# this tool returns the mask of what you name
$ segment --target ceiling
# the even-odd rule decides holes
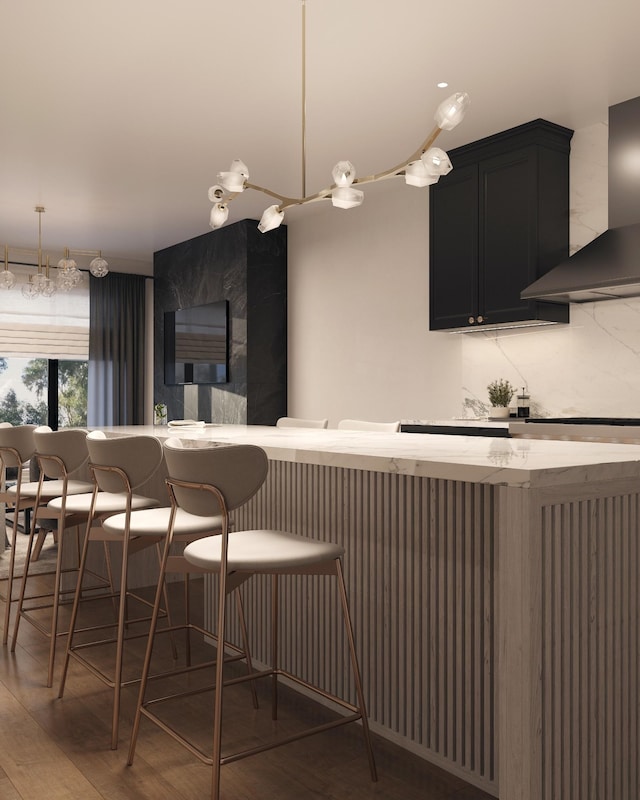
[[[249,166],[251,181],[288,195],[300,196],[302,183],[301,0],[111,0],[107,2],[22,0],[1,3],[0,22],[4,35],[0,55],[0,243],[33,248],[37,241],[36,204],[47,208],[42,224],[44,249],[100,249],[115,269],[147,271],[154,251],[209,231],[207,189],[235,157]],[[339,159],[350,158],[360,175],[378,172],[406,159],[433,128],[433,114],[439,102],[455,91],[468,91],[473,102],[462,125],[437,140],[445,150],[539,117],[573,128],[607,120],[607,106],[640,95],[640,4],[635,0],[537,0],[451,0],[440,5],[424,0],[306,0],[306,194],[329,185],[331,168]],[[246,191],[231,204],[230,221],[259,216],[271,201],[260,193]],[[288,222],[313,208],[288,211]],[[435,87],[443,79],[450,88]]]

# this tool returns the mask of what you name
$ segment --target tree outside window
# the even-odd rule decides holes
[[[22,372],[22,384],[35,395],[35,403],[19,399],[13,389],[8,389],[0,399],[0,420],[10,422],[15,425],[26,424],[47,424],[48,416],[48,408],[46,403],[49,369],[49,359],[37,358],[28,361]],[[60,427],[86,427],[87,410],[88,361],[58,361],[58,363],[58,423]],[[6,370],[8,361],[4,358],[0,358],[0,372]]]

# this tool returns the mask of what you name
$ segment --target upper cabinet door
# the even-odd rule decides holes
[[[537,264],[537,235],[536,228],[537,214],[536,191],[536,149],[531,147],[483,161],[479,167],[481,194],[479,206],[479,254],[478,269],[480,304],[485,322],[491,324],[526,319],[530,311],[528,302],[520,299],[520,292],[535,279]]]
[[[438,270],[430,270],[430,329],[450,329],[474,324],[478,313],[478,192],[478,170],[476,164],[451,172],[446,182],[439,186],[439,191],[430,195],[430,263],[438,264]]]
[[[430,188],[430,330],[452,329],[477,330],[489,325],[524,324],[541,321],[568,322],[568,306],[564,304],[520,300],[520,291],[569,255],[569,154],[572,131],[542,120],[537,120],[449,152],[454,170]]]

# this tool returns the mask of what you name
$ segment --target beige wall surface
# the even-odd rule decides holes
[[[453,416],[459,410],[461,351],[460,336],[428,332],[428,190],[405,186],[401,179],[396,179],[366,187],[364,205],[351,210],[335,209],[328,203],[298,211],[289,222],[289,413],[295,416],[328,418],[331,427],[344,417],[380,420]]]

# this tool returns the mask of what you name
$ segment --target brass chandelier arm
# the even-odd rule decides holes
[[[245,188],[255,190],[271,197],[279,201],[280,208],[287,207],[293,205],[305,203],[306,198],[294,198],[282,195],[269,189],[246,181]],[[239,193],[235,193],[225,198],[225,202],[230,202],[237,197]]]
[[[409,157],[390,169],[374,174],[355,179],[352,185],[362,185],[399,176],[409,163],[418,160],[433,144],[441,132],[441,128],[435,126],[423,144]],[[337,188],[335,183],[311,195],[299,198],[294,198],[282,195],[267,188],[246,181],[245,188],[258,191],[279,201],[278,206],[279,212],[296,205],[304,205],[326,199],[330,199],[332,191]],[[235,193],[224,200],[228,203],[240,193]]]
[[[379,173],[361,178],[355,178],[352,185],[371,183],[400,175],[409,163],[419,160],[424,153],[430,148],[442,131],[443,130],[436,125],[422,145],[409,158],[392,168]]]

